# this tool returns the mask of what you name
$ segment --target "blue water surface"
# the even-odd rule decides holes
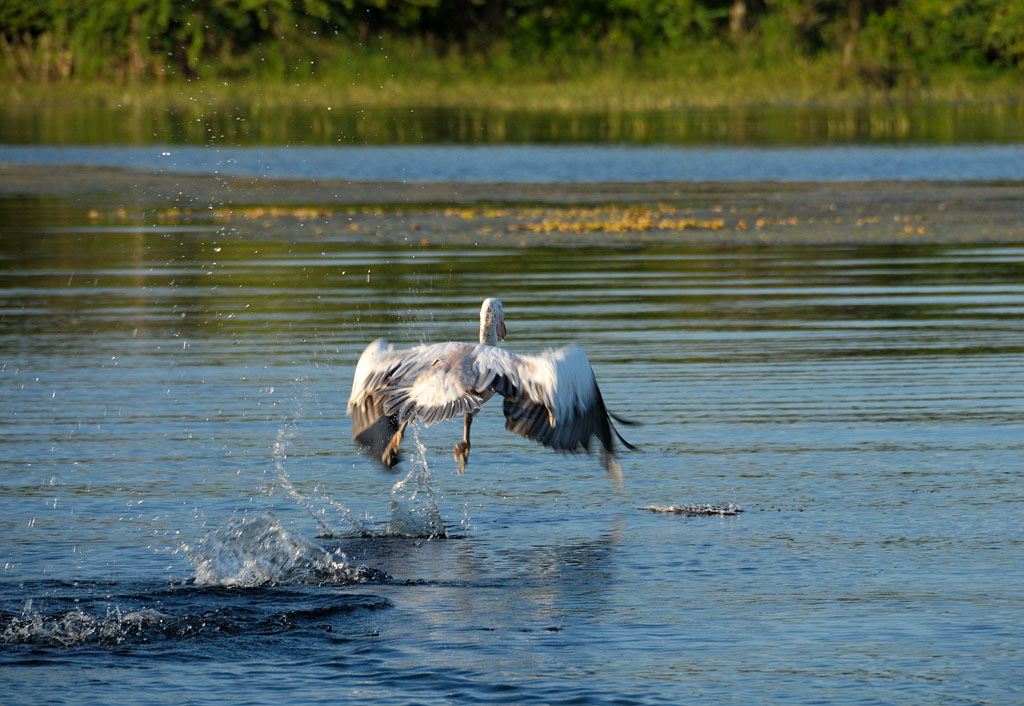
[[[857,145],[808,147],[704,147],[608,145],[522,145],[430,145],[322,147],[104,146],[0,145],[0,163],[108,166],[175,173],[241,175],[268,178],[372,180],[422,182],[438,181],[501,182],[617,181],[634,182],[668,180],[698,181],[773,180],[787,181],[934,180],[987,180],[1024,179],[1024,147],[1018,144],[929,146]]]
[[[686,704],[1019,704],[1024,698],[1024,481],[1024,248],[930,245],[711,246],[670,244],[569,249],[390,245],[325,239],[310,227],[284,235],[258,224],[110,227],[61,202],[22,200],[6,209],[0,269],[0,693],[5,704],[71,703]],[[366,343],[381,335],[398,344],[476,337],[480,299],[487,294],[504,299],[511,350],[532,352],[575,340],[586,350],[610,410],[642,424],[620,428],[641,452],[623,454],[624,487],[607,479],[595,457],[558,455],[505,432],[499,402],[490,402],[474,425],[468,472],[457,475],[451,448],[462,432],[457,422],[410,431],[398,473],[381,472],[351,444],[345,407],[354,365]],[[743,510],[731,517],[663,514],[637,508],[708,503]],[[408,532],[437,520],[445,537]]]

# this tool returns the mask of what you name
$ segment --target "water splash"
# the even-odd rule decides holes
[[[123,612],[119,606],[108,607],[105,615],[90,614],[79,609],[55,615],[46,615],[33,610],[31,598],[26,603],[21,615],[8,619],[0,630],[0,644],[32,644],[62,646],[86,644],[118,645],[125,642],[148,639],[154,631],[161,631],[166,615],[152,609],[142,609]]]
[[[286,425],[279,428],[272,453],[274,473],[278,484],[294,501],[304,507],[317,524],[321,536],[334,538],[341,537],[367,537],[373,535],[368,527],[356,517],[348,507],[323,493],[305,494],[295,488],[285,467],[288,446],[294,435],[293,425]],[[332,507],[337,513],[340,519],[348,525],[347,529],[340,530],[329,525],[323,519],[327,507]]]
[[[195,566],[194,584],[205,586],[240,586],[247,587],[273,585],[285,583],[351,583],[386,578],[385,572],[349,564],[344,554],[327,550],[299,536],[286,531],[271,512],[267,511],[256,517],[234,517],[226,527],[212,530],[194,546],[184,546],[185,553]]]
[[[410,472],[392,487],[389,501],[390,519],[383,532],[383,536],[419,538],[439,538],[447,536],[444,521],[440,514],[430,479],[430,472],[426,458],[426,448],[419,438],[417,428],[412,426],[412,436],[417,450],[410,456]],[[286,465],[289,447],[295,434],[295,426],[301,415],[301,406],[294,418],[280,427],[272,451],[273,471],[277,486],[286,492],[288,497],[304,508],[317,524],[320,537],[333,538],[367,537],[380,536],[380,532],[373,531],[346,506],[326,493],[299,491],[291,481]],[[332,508],[346,527],[340,529],[333,527],[324,519],[328,508]]]
[[[731,502],[726,505],[699,504],[685,505],[650,505],[636,508],[657,513],[688,515],[693,516],[734,516],[740,514],[743,509]]]
[[[386,529],[386,534],[390,536],[408,537],[440,538],[446,536],[444,521],[439,512],[433,489],[430,483],[430,473],[426,458],[426,448],[419,439],[417,428],[413,426],[413,438],[417,449],[415,454],[410,455],[411,468],[407,475],[393,486],[390,495],[390,509],[391,517]]]
[[[147,596],[140,594],[108,596],[106,606],[87,598],[70,610],[35,609],[32,599],[27,599],[20,614],[0,615],[0,645],[21,645],[62,648],[84,645],[109,647],[228,635],[278,633],[315,626],[320,631],[324,623],[345,625],[345,616],[358,611],[386,609],[393,605],[386,599],[370,595],[284,591],[236,591],[225,593],[222,589],[179,585],[166,590],[151,586]],[[66,604],[68,597],[54,597],[44,603]],[[140,600],[157,603],[159,609],[137,605]],[[121,600],[134,606],[130,609],[109,600]]]

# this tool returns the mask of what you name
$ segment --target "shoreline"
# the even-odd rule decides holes
[[[640,244],[658,242],[790,244],[927,243],[1024,243],[1024,183],[1016,181],[712,182],[476,183],[274,179],[141,172],[124,169],[70,165],[30,166],[0,164],[0,199],[57,199],[66,207],[82,209],[93,222],[100,224],[229,223],[238,234],[258,233],[269,227],[304,238],[313,230],[320,237],[357,243],[472,244],[587,246]]]
[[[83,106],[121,106],[232,111],[241,105],[264,109],[283,106],[364,109],[465,109],[511,111],[640,111],[735,108],[740,109],[770,106],[839,107],[945,104],[972,105],[1019,103],[1023,80],[1012,70],[980,70],[976,67],[949,65],[922,68],[887,88],[855,74],[837,80],[842,72],[839,57],[806,58],[762,67],[729,64],[734,58],[732,51],[720,56],[723,66],[682,71],[663,68],[689,66],[706,53],[673,52],[639,61],[633,54],[623,62],[609,57],[584,57],[590,69],[551,73],[532,61],[512,60],[497,70],[429,57],[413,58],[396,71],[394,66],[352,58],[363,65],[353,73],[351,64],[340,74],[294,78],[217,75],[189,78],[167,74],[124,80],[109,78],[74,78],[50,81],[32,81],[8,75],[0,79],[0,93],[7,103],[25,108]]]

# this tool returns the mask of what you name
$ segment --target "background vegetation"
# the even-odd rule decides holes
[[[90,0],[0,0],[0,80],[9,85],[101,82],[149,86],[197,81],[212,85],[261,81],[342,90],[355,102],[380,103],[379,89],[390,85],[391,102],[417,104],[469,100],[481,86],[547,86],[548,101],[599,91],[629,94],[632,85],[647,85],[647,106],[658,93],[686,103],[685,93],[717,84],[719,102],[810,100],[824,93],[913,91],[926,92],[960,86],[958,95],[969,95],[972,86],[997,85],[1004,100],[1024,88],[1024,0],[531,0]]]

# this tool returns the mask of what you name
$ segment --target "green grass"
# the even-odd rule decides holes
[[[370,51],[332,50],[307,67],[292,70],[296,77],[283,80],[277,68],[235,77],[212,65],[201,78],[156,77],[128,82],[104,81],[30,82],[2,78],[0,93],[8,104],[25,105],[77,104],[163,106],[196,103],[211,107],[242,103],[250,107],[275,107],[291,105],[344,108],[475,108],[501,110],[638,110],[775,105],[855,105],[894,102],[1016,102],[1024,95],[1024,75],[1011,70],[986,72],[953,66],[903,73],[891,88],[879,88],[844,67],[837,56],[784,59],[742,52],[722,45],[687,51],[656,51],[640,57],[630,53],[575,56],[516,57],[499,49],[487,56],[438,55],[415,43],[406,42]]]

